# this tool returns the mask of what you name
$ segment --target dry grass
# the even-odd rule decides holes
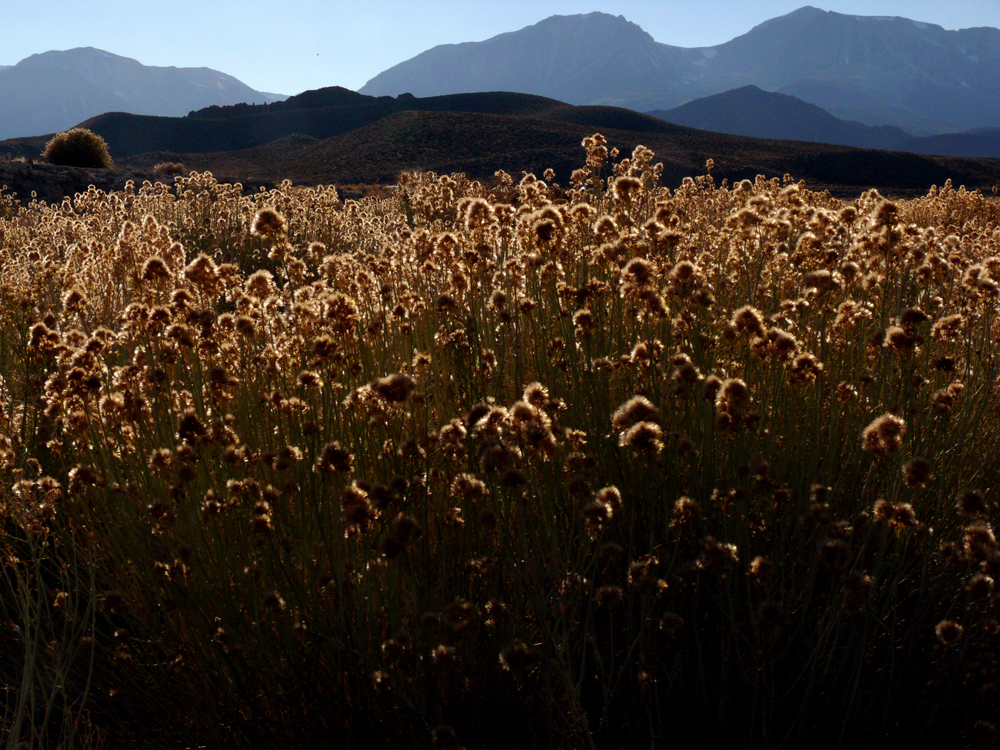
[[[848,204],[779,180],[717,185],[706,175],[669,192],[645,148],[622,160],[596,135],[571,186],[552,185],[552,175],[478,183],[461,175],[405,174],[394,191],[342,203],[334,189],[282,187],[250,196],[203,173],[107,195],[94,190],[55,206],[0,204],[0,448],[5,595],[0,669],[9,746],[312,747],[316,745],[424,747],[844,746],[886,737],[913,744],[990,742],[997,699],[997,463],[998,207],[993,198],[945,187],[919,199],[891,204],[872,191]]]

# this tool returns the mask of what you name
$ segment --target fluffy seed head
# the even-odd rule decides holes
[[[372,390],[383,400],[393,403],[404,403],[416,386],[415,381],[410,376],[400,373],[395,373],[374,381],[371,385]]]
[[[283,238],[287,232],[287,221],[283,215],[271,208],[265,208],[257,212],[251,225],[250,231],[253,236],[263,237],[273,239]]]
[[[621,433],[619,441],[619,446],[629,448],[635,452],[647,455],[655,455],[661,452],[664,446],[661,439],[662,431],[659,425],[653,422],[640,421]]]
[[[876,419],[865,428],[862,433],[862,449],[879,458],[890,454],[900,449],[906,430],[906,424],[904,420],[890,413],[886,413]]]
[[[965,629],[955,621],[946,619],[939,622],[935,629],[938,640],[945,646],[954,646],[959,642]]]
[[[748,403],[750,395],[748,387],[742,379],[736,378],[731,378],[722,382],[718,390],[715,402],[717,412],[733,414],[737,413]]]
[[[612,416],[612,425],[615,431],[619,432],[627,429],[640,422],[652,422],[657,423],[661,421],[660,411],[644,396],[637,395],[618,408]]]
[[[763,338],[766,334],[763,316],[757,309],[751,306],[744,306],[735,311],[731,323],[736,330],[746,334],[752,334]]]

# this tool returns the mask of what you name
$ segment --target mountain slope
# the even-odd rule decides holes
[[[872,125],[891,125],[922,135],[994,126],[1000,123],[1000,30],[987,28],[954,31],[902,18],[851,16],[807,7],[763,23],[735,39],[715,47],[688,49],[658,43],[634,23],[602,13],[551,17],[535,25],[479,42],[435,47],[372,78],[360,91],[371,95],[395,95],[408,91],[422,97],[463,91],[510,90],[549,96],[575,104],[614,104],[643,111],[671,109],[689,101],[749,85],[794,96],[827,110],[836,117]]]
[[[908,130],[961,130],[1000,122],[997,96],[1000,91],[1000,30],[984,28],[948,31],[939,26],[897,17],[861,17],[828,12],[809,7],[764,23],[748,33],[718,47],[707,72],[717,80],[742,79],[768,90],[796,95],[840,117],[870,124],[893,124]],[[911,119],[909,124],[897,121],[904,114]]]
[[[764,91],[752,85],[690,102],[668,111],[657,110],[648,114],[672,123],[708,131],[759,138],[802,141],[881,149],[896,149],[911,137],[896,127],[874,127],[837,118],[821,108],[791,96]]]
[[[101,113],[117,111],[151,115],[176,116],[214,104],[272,101],[273,97],[254,90],[229,75],[206,68],[150,67],[130,59],[92,48],[78,48],[66,51],[54,51],[33,55],[12,66],[0,70],[0,138],[28,136],[65,130]]]
[[[638,26],[619,16],[594,12],[575,16],[553,16],[519,31],[502,34],[482,42],[438,46],[380,73],[358,91],[372,95],[392,95],[408,92],[419,97],[478,91],[516,91],[551,97],[573,104],[614,103],[625,91],[629,97],[638,94],[658,95],[664,88],[675,87],[684,76],[683,69],[698,57],[698,53],[660,44]]]

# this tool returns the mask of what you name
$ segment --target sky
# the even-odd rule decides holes
[[[551,15],[567,15],[597,11],[620,15],[644,28],[657,42],[684,47],[712,46],[730,40],[762,22],[809,4],[826,10],[855,15],[900,16],[953,29],[981,26],[1000,27],[1000,0],[582,0],[355,0],[351,3],[334,0],[104,0],[99,4],[74,0],[35,0],[11,3],[3,11],[4,42],[0,50],[0,65],[12,65],[34,53],[91,46],[154,66],[208,67],[230,74],[256,90],[291,95],[315,88],[337,85],[356,90],[380,72],[436,45],[482,40],[531,25]]]

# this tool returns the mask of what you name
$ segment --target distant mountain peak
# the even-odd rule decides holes
[[[28,67],[40,64],[71,64],[82,59],[98,59],[111,61],[118,60],[139,64],[136,60],[117,55],[107,51],[92,47],[78,47],[65,50],[50,50],[40,53],[33,54],[19,61],[14,67]]]
[[[230,75],[204,67],[188,68],[145,66],[136,60],[92,47],[80,47],[67,50],[52,50],[32,55],[3,70],[0,76],[0,138],[42,135],[65,130],[103,113],[117,111],[148,115],[175,116],[214,105],[275,101],[282,98],[256,91]]]
[[[828,11],[809,5],[807,5],[771,20],[778,20],[778,18],[807,17],[817,17],[826,15]]]
[[[759,30],[782,25],[790,22],[807,21],[825,16],[829,12],[813,6],[803,6],[803,7],[785,14],[767,20],[755,26],[749,33]]]
[[[611,27],[624,28],[642,33],[644,35],[649,35],[637,24],[630,21],[623,15],[615,15],[599,11],[593,11],[588,13],[563,15],[555,14],[544,19],[535,25],[550,25],[554,24],[567,25],[590,24],[595,25],[599,24]]]
[[[599,30],[605,33],[614,33],[619,41],[640,39],[646,42],[655,43],[654,38],[637,24],[628,20],[622,15],[614,15],[599,11],[594,11],[586,14],[564,15],[552,15],[535,25],[541,28],[555,28],[564,33],[572,35],[592,33]]]

